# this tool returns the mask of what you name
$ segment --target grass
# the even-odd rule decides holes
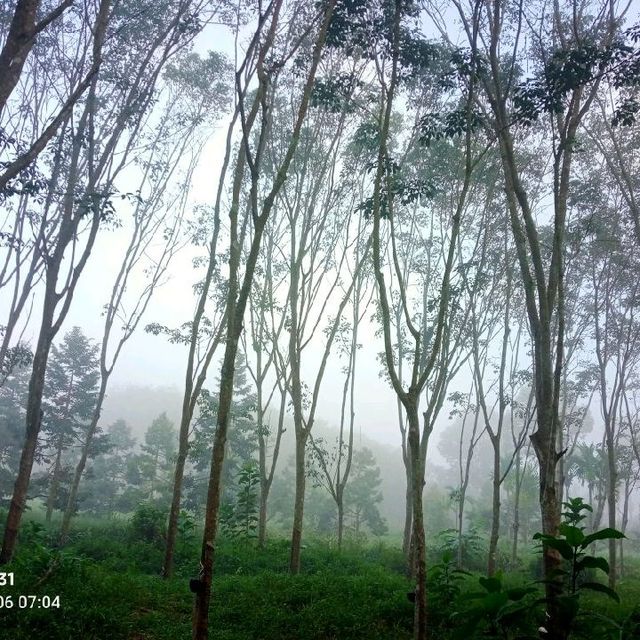
[[[217,547],[216,569],[210,618],[211,640],[326,640],[341,639],[402,640],[412,638],[413,607],[406,596],[411,587],[403,573],[404,561],[400,551],[385,544],[350,545],[341,553],[318,540],[309,542],[303,552],[303,573],[294,577],[287,573],[289,547],[286,540],[272,540],[264,551],[249,543],[221,541]],[[14,640],[83,638],[89,640],[171,640],[190,637],[193,597],[188,588],[188,577],[197,572],[198,542],[195,536],[179,544],[175,579],[163,580],[157,575],[162,562],[162,544],[135,540],[124,522],[101,523],[87,520],[76,528],[68,546],[62,551],[53,548],[54,535],[37,523],[25,523],[16,560],[5,570],[14,571],[17,584],[0,595],[11,594],[16,601],[18,594],[60,596],[60,609],[3,609],[0,613],[2,629]],[[603,622],[602,615],[621,625],[640,601],[640,563],[629,559],[627,576],[619,583],[620,604],[599,594],[587,595],[582,602],[582,628],[575,633],[575,638],[621,638],[628,640],[639,637],[629,630],[612,637],[613,623]],[[477,575],[462,581],[461,607],[470,593],[478,590]],[[510,586],[530,580],[524,573],[505,575],[505,583]],[[450,638],[449,631],[444,628],[433,637]],[[443,611],[433,612],[434,623]]]

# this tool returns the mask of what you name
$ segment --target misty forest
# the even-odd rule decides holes
[[[634,0],[94,0],[1,0],[0,13],[0,637],[15,640],[207,640],[640,639],[640,1]]]

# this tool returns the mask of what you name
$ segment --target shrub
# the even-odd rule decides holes
[[[135,511],[130,521],[130,533],[133,540],[149,542],[160,545],[164,542],[167,515],[165,510],[156,507],[150,504],[143,503]]]

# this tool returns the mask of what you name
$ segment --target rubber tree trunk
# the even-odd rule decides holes
[[[49,490],[48,494],[47,505],[45,520],[47,523],[51,523],[55,500],[57,496],[60,479],[61,466],[62,444],[58,443],[55,461]]]
[[[191,420],[191,412],[183,410],[179,435],[179,443],[173,482],[172,499],[167,528],[164,562],[163,561],[162,576],[166,578],[171,577],[173,572],[175,548],[178,526],[178,521],[181,503],[182,488],[184,476],[184,471],[188,452],[188,425]],[[185,395],[185,403],[188,402]],[[187,421],[187,426],[183,425]]]
[[[338,525],[337,529],[338,539],[338,549],[342,550],[343,539],[344,533],[344,496],[342,491],[340,491],[337,497],[337,513]]]
[[[608,467],[607,490],[608,516],[608,527],[615,529],[617,517],[616,508],[617,498],[616,500],[617,475],[615,453],[615,446],[613,440],[613,431],[612,427],[606,437],[607,439],[607,457]],[[609,564],[610,570],[608,576],[609,587],[615,590],[618,567],[616,558],[617,552],[617,541],[613,539],[608,540],[609,552]]]
[[[287,394],[282,391],[278,417],[278,424],[276,438],[272,454],[269,472],[267,469],[267,444],[264,435],[260,435],[259,440],[260,490],[259,516],[258,525],[258,543],[260,548],[264,548],[266,542],[267,530],[268,501],[280,448],[281,440],[284,429],[284,418],[286,407]]]
[[[620,528],[621,533],[626,533],[629,517],[629,500],[631,491],[629,487],[631,477],[627,476],[625,481],[624,498],[622,518]],[[624,539],[620,539],[619,544],[619,575],[621,578],[624,574],[624,555],[623,548]]]
[[[294,508],[290,555],[290,571],[293,575],[300,573],[301,563],[302,533],[303,526],[304,504],[306,485],[306,479],[305,458],[307,435],[301,435],[296,442],[296,473],[295,477],[296,481]]]
[[[267,523],[268,495],[262,482],[261,481],[260,490],[259,517],[258,520],[258,545],[260,548],[264,548],[266,543]]]
[[[237,331],[231,331],[226,344],[224,360],[222,365],[220,387],[218,412],[207,495],[207,502],[201,558],[201,570],[197,583],[193,616],[193,640],[205,640],[208,636],[208,622],[215,547],[221,492],[221,482],[233,390],[233,383],[238,342]]]
[[[259,548],[264,548],[266,541],[267,508],[268,494],[266,466],[267,466],[267,457],[266,444],[264,435],[263,414],[262,381],[260,377],[261,370],[259,367],[258,372],[257,395],[257,423],[256,428],[258,436],[259,447],[258,447],[260,482],[259,486],[260,490],[259,501],[258,524],[258,544]]]
[[[466,487],[463,486],[460,491],[458,503],[457,518],[456,516],[457,524],[457,539],[456,562],[457,568],[462,568],[463,562],[463,533],[464,511],[466,496]]]
[[[499,538],[500,522],[500,510],[501,506],[500,495],[500,476],[501,472],[500,461],[500,450],[499,443],[492,442],[494,454],[493,467],[492,496],[492,518],[489,547],[487,571],[489,576],[494,576],[497,566],[497,547]]]
[[[5,106],[8,99],[18,82],[26,59],[34,43],[36,24],[36,16],[41,0],[18,0],[16,5],[5,43],[0,53],[0,113]]]
[[[415,579],[414,620],[414,640],[427,640],[427,604],[426,581],[426,550],[423,509],[424,468],[421,462],[420,435],[420,425],[417,405],[417,401],[413,399],[408,402],[406,406],[408,421],[408,432],[407,437],[408,451],[411,462],[412,476],[411,481],[413,519],[412,538],[413,575]]]
[[[552,420],[552,412],[538,399],[538,430],[531,436],[539,462],[540,476],[540,501],[542,524],[542,529],[545,534],[556,535],[559,529],[561,513],[560,504],[558,499],[556,466],[557,456],[555,449],[555,437],[549,437],[550,430],[544,420]],[[545,547],[543,554],[543,567],[546,580],[545,587],[549,619],[546,628],[548,633],[543,635],[550,640],[566,640],[569,630],[564,622],[566,618],[560,608],[558,600],[563,588],[559,579],[550,579],[549,576],[556,576],[563,565],[559,553],[549,547]],[[540,428],[541,424],[544,430]]]
[[[403,545],[402,547],[407,563],[410,563],[411,549],[412,527],[413,516],[412,497],[412,486],[410,464],[407,455],[407,461],[405,465],[406,489],[405,494],[405,514],[403,534]]]
[[[230,211],[231,227],[229,270],[229,285],[227,295],[227,311],[229,315],[224,355],[221,373],[217,426],[212,453],[201,558],[201,569],[199,579],[192,582],[192,589],[196,593],[193,613],[192,640],[207,640],[209,607],[215,548],[221,492],[221,478],[233,390],[233,382],[238,342],[243,326],[243,319],[253,279],[264,228],[278,193],[286,179],[288,170],[297,146],[309,103],[314,81],[332,14],[336,4],[335,0],[330,0],[327,5],[313,53],[311,68],[308,75],[290,143],[271,190],[263,202],[262,213],[254,219],[254,233],[249,252],[245,262],[245,270],[240,293],[236,292],[240,258],[237,231],[237,203],[240,198],[234,197],[235,207]],[[272,38],[282,2],[276,2],[271,32],[267,39]],[[257,202],[257,172],[252,177],[252,201]]]
[[[522,476],[520,474],[520,456],[519,452],[516,454],[515,477],[514,513],[512,529],[513,533],[512,552],[511,557],[513,566],[517,562],[518,556],[518,539],[520,527],[520,498],[522,482]]]

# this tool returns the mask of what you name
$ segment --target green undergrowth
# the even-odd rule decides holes
[[[218,574],[214,580],[211,616],[211,637],[218,640],[265,639],[286,639],[375,638],[410,638],[412,607],[406,598],[407,580],[371,565],[355,574],[336,575],[332,570],[295,576],[267,571],[251,575]],[[4,610],[2,625],[16,639],[47,638],[51,640],[67,640],[71,638],[100,639],[170,640],[190,635],[192,599],[186,578],[176,578],[166,581],[157,576],[130,573],[117,573],[91,560],[64,555],[48,578],[37,584],[49,569],[40,565],[33,574],[24,558],[18,557],[10,568],[17,574],[13,594],[60,595],[61,609]]]
[[[401,553],[383,546],[349,549],[341,553],[323,548],[319,541],[304,548],[303,573],[297,577],[287,574],[288,543],[277,539],[261,550],[251,543],[223,541],[218,545],[210,623],[211,638],[216,640],[283,639],[329,640],[334,638],[401,639],[411,637],[412,607],[406,596],[410,584],[403,575],[389,567],[402,563]],[[188,576],[196,574],[197,542],[180,543],[177,577],[164,581],[158,574],[162,559],[161,546],[130,540],[126,528],[103,529],[96,525],[77,530],[63,550],[54,547],[55,536],[37,523],[26,524],[16,558],[6,570],[15,572],[16,585],[9,589],[15,600],[21,594],[60,596],[60,609],[5,609],[0,612],[2,628],[11,631],[11,639],[23,640],[44,637],[50,640],[88,639],[171,640],[190,636],[193,597],[188,588]]]
[[[3,594],[60,597],[60,609],[3,609],[0,613],[0,627],[14,640],[83,638],[89,640],[171,640],[190,637],[193,596],[189,591],[188,578],[196,575],[199,544],[196,534],[178,544],[176,577],[165,581],[158,575],[162,562],[162,543],[134,540],[124,522],[97,523],[89,521],[77,527],[64,549],[56,548],[55,530],[32,521],[24,524],[15,561],[4,570],[15,572],[16,586],[3,589]],[[216,566],[210,622],[211,640],[322,640],[345,639],[402,640],[412,638],[413,607],[406,596],[412,585],[405,576],[402,552],[385,544],[347,544],[342,553],[321,540],[308,540],[303,551],[302,574],[293,577],[287,573],[289,551],[288,540],[275,539],[262,551],[252,542],[221,540],[216,547]],[[637,640],[629,623],[634,608],[640,601],[640,577],[636,560],[629,557],[627,573],[619,583],[620,604],[597,593],[585,596],[580,621],[572,638]],[[444,640],[456,639],[455,628],[473,593],[478,591],[478,573],[460,575],[457,597],[455,584],[431,574],[429,589],[432,633]],[[514,571],[503,575],[504,589],[511,589],[531,583],[532,575]],[[476,638],[495,637],[477,633]]]

